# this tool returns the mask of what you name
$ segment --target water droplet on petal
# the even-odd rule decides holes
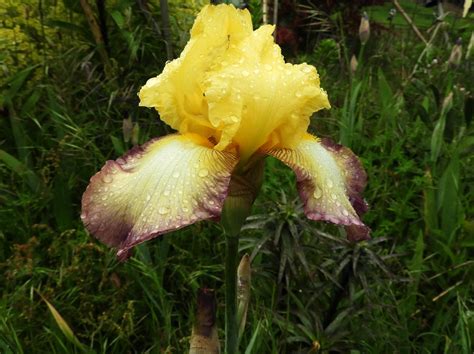
[[[244,77],[248,77],[250,73],[246,70],[244,70],[243,69],[242,74]]]
[[[160,207],[158,211],[160,213],[158,214],[164,215],[168,213],[169,213],[170,209],[169,211],[169,208],[165,207]]]
[[[345,209],[343,209],[342,214],[345,216],[349,216],[349,212]]]
[[[332,199],[335,200],[337,199],[337,195],[334,193],[332,193],[331,196]]]
[[[239,122],[239,118],[237,116],[233,115],[229,117],[233,123],[237,123]]]
[[[302,70],[304,73],[310,73],[311,71],[311,67],[307,66],[304,66]]]
[[[203,168],[204,169],[199,170],[198,175],[198,176],[204,178],[202,177],[206,177],[209,173],[208,170]]]
[[[106,183],[111,183],[113,180],[112,176],[111,176],[107,174],[106,174],[102,177],[102,181]]]
[[[320,188],[316,186],[314,191],[313,193],[313,197],[317,199],[321,198],[323,193],[322,194],[322,190]]]
[[[175,171],[172,175],[173,178],[178,178],[180,175],[180,173],[176,171],[176,173]]]
[[[328,178],[326,182],[328,188],[333,188],[334,186],[334,184],[332,180]]]
[[[169,196],[170,195],[170,191],[168,190],[166,190],[163,192],[164,196]]]
[[[146,201],[148,201],[152,198],[150,197],[152,196],[148,195],[147,194]]]

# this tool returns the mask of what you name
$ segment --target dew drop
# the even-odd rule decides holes
[[[201,169],[200,171],[199,169],[198,176],[204,178],[202,177],[206,177],[209,173],[207,169]]]
[[[168,214],[170,210],[166,207],[160,207],[158,211],[159,213],[159,214],[163,215]]]
[[[170,195],[170,191],[168,190],[166,190],[163,192],[164,196],[169,196]]]
[[[235,123],[238,123],[239,119],[237,116],[233,115],[231,117],[230,115],[230,120]]]
[[[308,66],[304,66],[306,67],[303,67],[302,71],[305,73],[309,73],[311,72],[311,68]]]
[[[296,97],[298,98],[302,97],[302,93],[300,91],[296,91],[295,94]]]
[[[248,77],[250,73],[246,70],[244,70],[243,69],[242,74],[244,77]]]
[[[344,208],[342,212],[344,216],[349,216],[349,212],[345,209]]]
[[[152,197],[148,194],[146,198],[146,201],[149,201],[151,198]]]
[[[332,199],[335,200],[337,199],[337,195],[334,193],[332,193],[331,196]]]
[[[333,188],[334,186],[334,184],[332,180],[328,178],[326,181],[327,187],[329,188]]]
[[[213,200],[209,200],[209,204],[212,205],[216,204],[215,203]]]
[[[320,188],[316,186],[314,191],[313,193],[313,197],[317,199],[321,198],[323,193],[322,194],[322,190]]]
[[[172,175],[173,178],[178,178],[180,175],[180,173],[176,171],[176,173],[175,171]]]
[[[112,176],[106,174],[106,176],[105,174],[102,178],[102,181],[106,183],[111,183],[113,180]],[[114,171],[113,169],[112,172]]]

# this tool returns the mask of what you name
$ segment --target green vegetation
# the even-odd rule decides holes
[[[361,48],[356,31],[343,25],[342,11],[326,16],[334,31],[307,34],[307,45],[287,60],[315,64],[320,73],[322,85],[328,92],[333,109],[317,114],[310,129],[319,136],[329,136],[351,147],[361,159],[370,177],[365,196],[371,208],[363,218],[372,229],[372,240],[356,244],[347,242],[343,229],[305,219],[297,196],[293,173],[277,160],[267,159],[264,186],[241,236],[240,251],[249,253],[252,260],[252,289],[246,328],[240,343],[244,353],[350,352],[357,353],[471,353],[474,349],[474,105],[474,47],[467,53],[474,25],[451,14],[447,22],[434,22],[431,11],[400,1],[431,44],[427,48],[397,14],[391,26],[386,20],[389,5],[365,9],[379,22],[366,45]],[[182,353],[188,350],[198,288],[206,286],[217,290],[219,327],[222,340],[224,317],[222,284],[225,244],[219,224],[200,223],[139,246],[130,261],[118,263],[113,252],[86,233],[80,221],[80,199],[90,177],[109,159],[116,158],[133,146],[170,131],[151,110],[139,108],[136,93],[148,78],[159,73],[168,58],[158,1],[109,0],[102,9],[89,1],[100,26],[103,42],[98,44],[79,1],[7,0],[0,5],[2,24],[0,31],[1,98],[0,105],[0,353]],[[204,1],[170,0],[171,45],[177,54],[185,44],[190,24]],[[457,38],[462,38],[462,52],[459,62],[450,58]],[[249,1],[256,24],[262,14],[260,0]],[[357,71],[351,73],[350,62],[353,53],[358,59]]]

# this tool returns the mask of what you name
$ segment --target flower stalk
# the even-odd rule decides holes
[[[246,218],[250,213],[253,199],[245,195],[235,196],[235,192],[239,183],[231,183],[231,194],[227,198],[224,205],[221,221],[224,231],[226,243],[225,260],[225,333],[225,353],[230,354],[238,353],[238,344],[239,330],[237,314],[237,282],[238,254],[239,236],[241,228]]]
[[[237,311],[237,271],[239,235],[226,234],[226,248],[225,271],[225,353],[230,354],[234,354],[238,352],[238,334]]]

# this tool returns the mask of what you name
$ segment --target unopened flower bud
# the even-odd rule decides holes
[[[359,29],[359,37],[362,44],[364,44],[369,40],[370,34],[370,25],[368,16],[366,12],[364,12],[361,18],[361,21]]]
[[[350,67],[352,75],[353,73],[354,75],[357,70],[358,64],[357,57],[356,59],[355,55],[352,55],[350,62]]]
[[[449,65],[453,67],[458,67],[461,61],[462,57],[462,46],[461,41],[462,40],[458,39],[452,49],[448,62]]]
[[[131,137],[131,141],[133,145],[138,145],[139,141],[140,131],[140,127],[138,123],[138,122],[134,124],[132,131]]]
[[[466,60],[470,58],[474,49],[474,32],[472,32],[471,35],[470,39],[466,52],[465,58]]]
[[[453,100],[453,92],[451,92],[444,98],[442,106],[442,112],[445,113],[446,113],[451,109]]]
[[[133,129],[133,123],[131,117],[130,117],[126,119],[123,119],[122,130],[123,134],[123,138],[125,142],[129,142],[131,138]]]
[[[215,291],[212,289],[203,288],[198,290],[197,307],[197,311],[195,323],[193,326],[190,341],[190,347],[189,354],[200,354],[205,353],[216,354],[220,353],[220,345],[218,335],[216,320],[216,313],[217,307],[215,295]]]

